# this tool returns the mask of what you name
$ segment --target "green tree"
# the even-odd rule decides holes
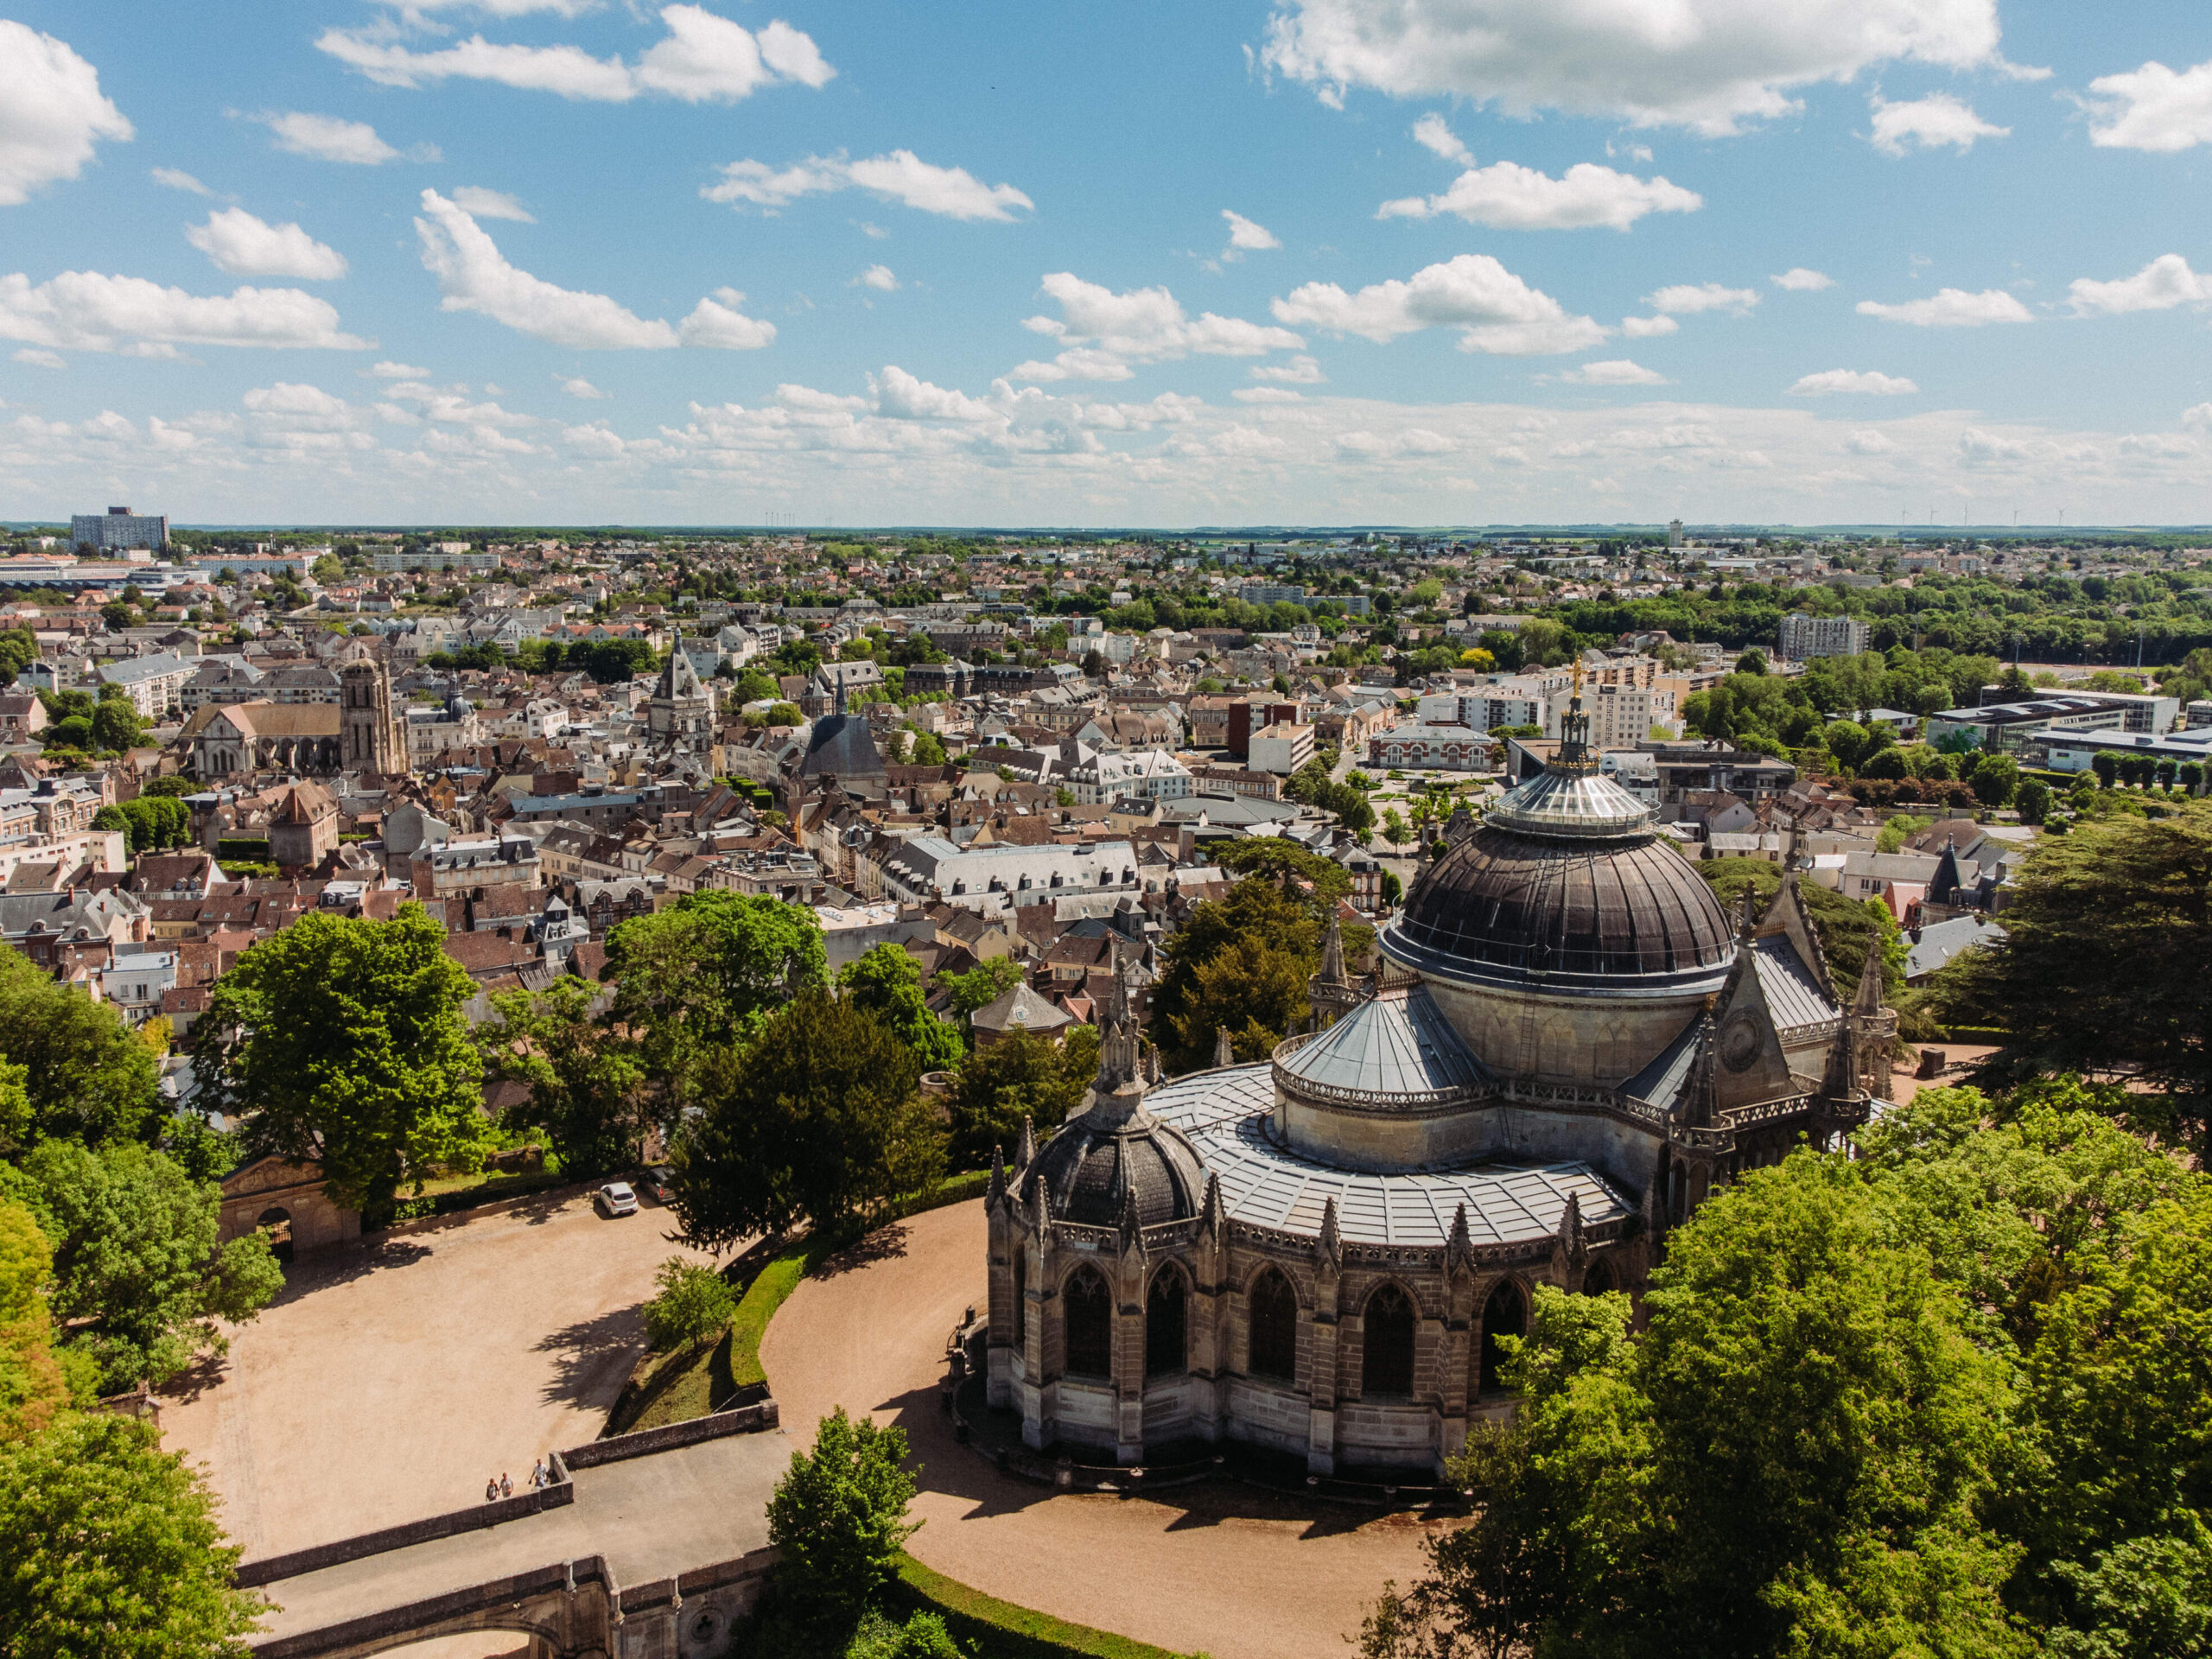
[[[0,1452],[0,1629],[10,1659],[246,1659],[245,1637],[257,1628],[266,1602],[232,1584],[242,1550],[226,1542],[215,1519],[215,1500],[180,1456],[164,1452],[154,1426],[109,1414],[68,1416],[44,1433]]]
[[[2018,785],[2018,768],[2017,760],[2012,755],[1986,753],[1976,760],[1969,782],[1977,799],[1986,806],[1994,808],[2004,806],[2012,801]]]
[[[93,741],[100,748],[121,752],[140,744],[145,723],[121,686],[104,685],[92,716],[91,730]]]
[[[933,1014],[922,999],[920,967],[901,945],[886,943],[874,947],[840,971],[836,983],[840,993],[888,1027],[913,1051],[918,1068],[925,1073],[958,1065],[965,1048],[957,1029]]]
[[[1999,1593],[2018,1554],[1979,1523],[2011,1471],[2016,1400],[2008,1368],[1974,1345],[1962,1299],[1936,1274],[1926,1248],[1888,1236],[1877,1201],[1846,1161],[1804,1152],[1741,1177],[1675,1230],[1646,1299],[1648,1330],[1630,1341],[1625,1297],[1580,1299],[1540,1288],[1530,1338],[1515,1345],[1506,1380],[1523,1395],[1518,1421],[1479,1440],[1453,1466],[1478,1499],[1477,1520],[1432,1545],[1435,1573],[1395,1605],[1389,1637],[1400,1655],[1421,1651],[1407,1637],[1442,1631],[1477,1652],[1738,1656],[1925,1653],[2026,1656],[2034,1645],[2008,1618]],[[1370,1654],[1392,1653],[1370,1622]]]
[[[61,1364],[53,1352],[51,1317],[45,1291],[54,1267],[51,1247],[27,1205],[0,1198],[0,1449],[45,1429],[69,1402],[72,1391]]]
[[[2005,949],[1968,953],[1955,965],[1944,1000],[1955,1019],[1999,1022],[2012,1033],[1992,1063],[1993,1074],[2010,1077],[2127,1067],[2151,1090],[2129,1103],[2132,1121],[2191,1133],[2212,1151],[2212,1053],[2202,1034],[2212,1029],[2212,981],[2202,970],[2212,935],[2212,804],[2191,800],[2158,820],[2124,817],[2079,823],[2064,838],[2045,838],[2013,881]]]
[[[988,1167],[995,1148],[1010,1156],[1019,1143],[1022,1120],[1030,1119],[1040,1138],[1062,1124],[1077,1109],[1096,1071],[1101,1034],[1096,1026],[1074,1026],[1059,1043],[1018,1027],[963,1060],[947,1104],[950,1123],[950,1159],[953,1167],[964,1170]]]
[[[865,1415],[855,1421],[840,1405],[819,1422],[811,1450],[794,1452],[788,1470],[771,1497],[767,1509],[770,1541],[779,1552],[774,1589],[782,1609],[799,1624],[842,1637],[895,1580],[899,1552],[920,1523],[905,1519],[916,1487],[904,1430],[879,1425]]]
[[[938,984],[950,994],[952,1008],[963,1020],[1020,983],[1024,976],[1020,961],[1010,956],[986,959],[965,973],[939,975]]]
[[[2101,786],[2107,791],[2115,787],[2123,755],[2118,752],[2101,749],[2092,756],[2091,767]]]
[[[912,1049],[871,1013],[810,985],[766,1020],[750,1043],[710,1049],[696,1070],[696,1116],[687,1119],[674,1147],[674,1204],[690,1243],[716,1249],[758,1234],[785,1232],[803,1221],[832,1233],[880,1214],[898,1197],[932,1184],[943,1166],[943,1137],[931,1113],[915,1095],[920,1069]]]
[[[656,1294],[644,1304],[643,1313],[649,1345],[656,1351],[667,1351],[717,1333],[728,1325],[735,1311],[736,1300],[728,1284],[715,1270],[673,1255],[664,1262],[655,1274]]]
[[[602,989],[565,976],[541,993],[518,990],[494,995],[490,1001],[499,1020],[484,1022],[474,1032],[486,1078],[511,1079],[528,1084],[531,1096],[519,1109],[520,1122],[543,1131],[567,1178],[594,1181],[635,1163],[647,1126],[643,1098],[644,1072],[632,1046],[593,1017],[593,1007]]]
[[[826,986],[826,951],[817,919],[806,906],[785,905],[772,897],[709,890],[687,894],[667,910],[631,918],[614,928],[609,938],[609,960],[618,988],[612,1017],[638,1036],[645,1071],[664,1091],[661,1121],[671,1130],[694,1089],[694,1074],[702,1058],[748,1040],[770,1014],[806,988]]]
[[[1237,1060],[1264,1059],[1307,1009],[1307,979],[1319,968],[1322,925],[1315,906],[1286,892],[1262,875],[1238,880],[1223,899],[1204,901],[1162,949],[1166,963],[1153,997],[1154,1029],[1167,1070],[1179,1073],[1211,1065],[1219,1028],[1229,1029]]]
[[[0,1149],[16,1155],[41,1137],[65,1137],[94,1146],[139,1136],[156,1105],[159,1071],[156,1058],[108,1005],[93,1002],[85,991],[54,981],[15,950],[0,950]]]
[[[1768,660],[1764,653],[1757,648],[1751,648],[1742,653],[1734,664],[1734,672],[1759,676],[1765,676],[1769,671]]]
[[[250,948],[215,987],[209,1008],[195,1026],[194,1070],[200,1085],[241,1118],[246,1151],[318,1161],[333,1196],[376,1218],[389,1214],[401,1184],[441,1165],[477,1168],[493,1135],[480,1111],[482,1065],[461,1008],[476,988],[466,971],[443,950],[444,932],[417,904],[407,904],[388,922],[313,913]]]
[[[7,1172],[8,1184],[33,1212],[54,1251],[49,1306],[68,1332],[67,1342],[92,1356],[105,1393],[165,1379],[185,1369],[200,1351],[227,1346],[213,1320],[248,1321],[283,1287],[283,1272],[258,1233],[218,1246],[221,1191],[214,1182],[195,1181],[169,1156],[138,1145],[122,1143],[94,1152],[76,1142],[54,1138],[36,1147],[20,1171]]]
[[[2053,799],[2053,792],[2050,785],[2040,779],[2029,778],[2019,784],[2015,798],[2015,804],[2022,823],[2031,825],[2041,825],[2047,818]]]

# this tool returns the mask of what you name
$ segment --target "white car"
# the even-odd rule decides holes
[[[612,1218],[637,1213],[640,1206],[635,1192],[627,1183],[613,1182],[601,1186],[595,1194],[595,1204],[607,1217]]]

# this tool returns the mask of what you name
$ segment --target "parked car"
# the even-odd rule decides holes
[[[673,1190],[673,1171],[671,1166],[664,1164],[652,1166],[645,1172],[645,1189],[659,1204],[667,1205],[671,1201]]]
[[[609,1218],[635,1214],[640,1207],[636,1193],[626,1182],[613,1182],[602,1185],[595,1194],[595,1205]]]

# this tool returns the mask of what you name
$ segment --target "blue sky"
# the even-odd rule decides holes
[[[2212,521],[2212,250],[2203,245],[2212,141],[2212,10],[2175,3],[2094,8],[1976,0],[1292,0],[1215,7],[524,0],[183,7],[0,3],[0,518],[48,517],[123,500],[187,521],[1140,524],[1722,520],[2112,523]]]

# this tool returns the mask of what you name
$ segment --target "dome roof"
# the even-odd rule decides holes
[[[1560,982],[1639,980],[1649,986],[1707,978],[1726,969],[1735,953],[1734,931],[1711,889],[1689,860],[1648,834],[1615,840],[1538,836],[1489,823],[1445,856],[1418,886],[1384,938],[1392,953],[1420,970],[1478,978]]]
[[[1147,1226],[1197,1217],[1204,1200],[1205,1173],[1198,1152],[1182,1133],[1142,1111],[1111,1128],[1088,1114],[1068,1123],[1046,1142],[1025,1172],[1020,1191],[1026,1204],[1041,1183],[1051,1215],[1058,1221],[1099,1227],[1118,1227],[1132,1198],[1138,1224]]]

